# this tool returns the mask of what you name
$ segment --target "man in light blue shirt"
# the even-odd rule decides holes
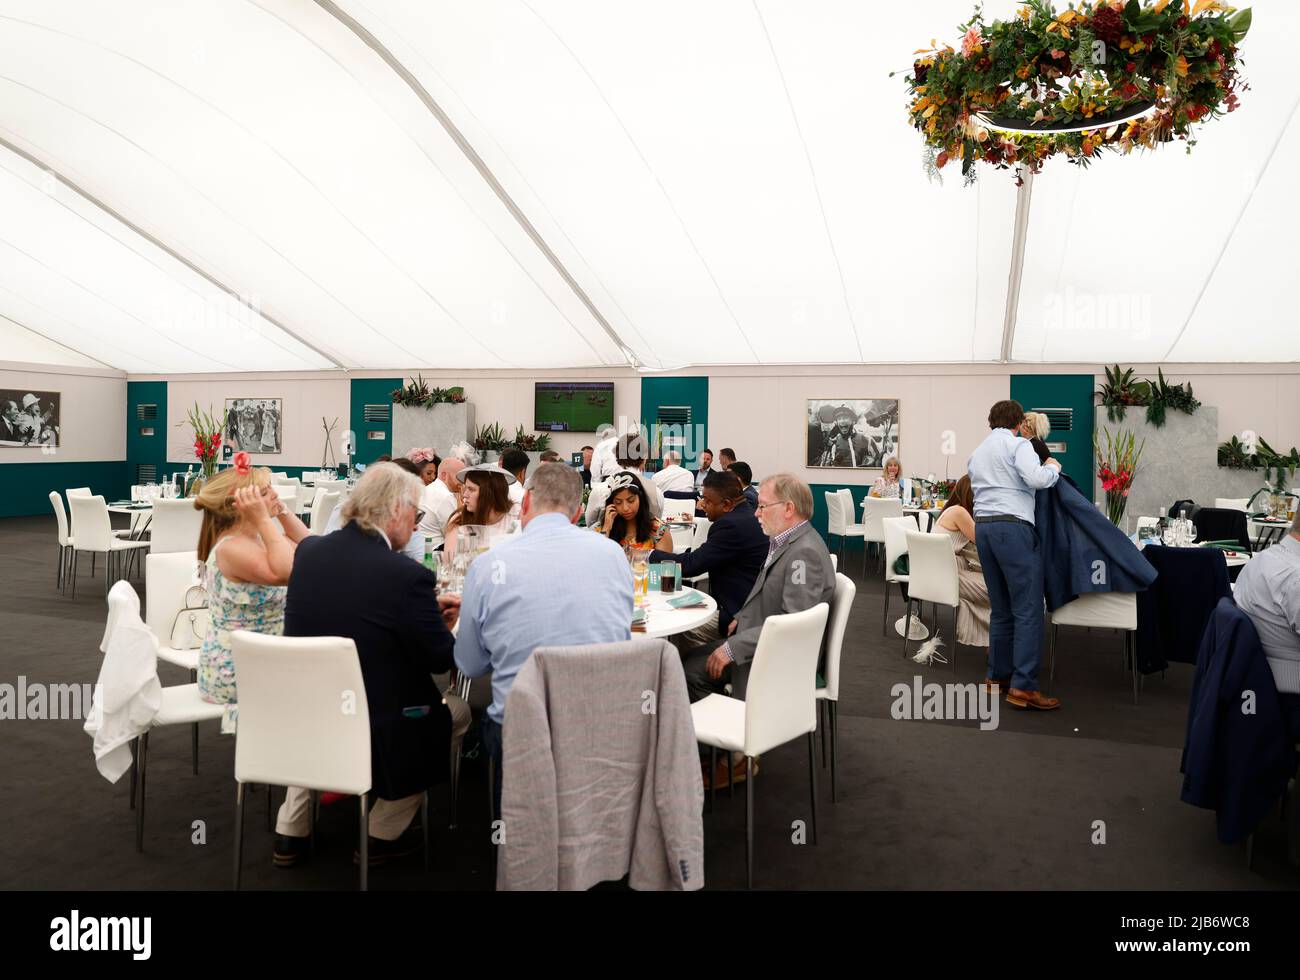
[[[500,802],[502,728],[506,703],[515,677],[538,646],[609,643],[629,640],[633,609],[633,580],[625,552],[608,537],[585,532],[574,526],[580,514],[583,485],[579,472],[560,462],[541,464],[533,474],[521,506],[522,534],[478,557],[470,567],[463,592],[455,654],[458,668],[472,678],[492,672],[493,700],[482,723],[483,742],[495,765],[495,801]]]
[[[977,548],[989,594],[991,608],[988,686],[1005,692],[1010,705],[1048,710],[1060,707],[1059,699],[1042,696],[1037,679],[1041,659],[1044,593],[1042,557],[1034,523],[1036,491],[1054,486],[1060,477],[1060,462],[1050,458],[1042,465],[1030,442],[1015,433],[1025,416],[1022,406],[1012,399],[997,402],[989,412],[990,434],[974,452],[967,466],[974,497]]]

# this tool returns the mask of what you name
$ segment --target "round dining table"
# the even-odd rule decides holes
[[[717,603],[713,597],[698,590],[684,588],[674,593],[667,594],[656,591],[648,591],[644,604],[647,614],[645,631],[634,630],[632,634],[634,639],[640,636],[663,638],[686,632],[704,625],[717,617]],[[668,602],[695,592],[703,601],[703,605],[686,608],[673,608]]]

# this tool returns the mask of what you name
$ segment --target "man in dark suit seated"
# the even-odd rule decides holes
[[[825,542],[810,523],[814,503],[809,485],[791,474],[780,474],[764,479],[759,490],[759,520],[768,540],[768,549],[760,571],[751,590],[732,623],[726,640],[701,646],[687,655],[684,666],[689,694],[693,703],[713,693],[722,693],[729,682],[733,687],[733,696],[743,700],[749,667],[754,657],[763,626],[769,616],[804,611],[822,602],[832,603],[836,583],[835,572]],[[744,756],[733,760],[735,779],[745,779]],[[709,779],[720,779],[726,774],[725,762],[719,764],[719,773],[709,773]]]
[[[418,827],[405,834],[428,788],[449,778],[450,749],[457,749],[471,717],[467,705],[453,694],[440,695],[431,675],[452,669],[454,640],[449,631],[459,612],[459,598],[437,596],[434,573],[400,553],[418,524],[422,481],[390,462],[370,465],[343,507],[343,529],[324,536],[311,535],[300,542],[288,584],[284,631],[286,636],[344,636],[356,641],[371,726],[372,794],[377,798],[369,819],[369,861],[373,865],[420,850],[423,840]],[[273,857],[276,866],[291,866],[305,855],[309,828],[309,791],[291,786],[280,809]]]
[[[753,477],[752,468],[746,463],[742,461],[736,461],[728,467],[728,471],[733,473],[739,479],[744,497],[752,507],[757,507],[758,497],[758,491],[752,484]]]
[[[699,503],[711,524],[708,538],[698,550],[679,554],[655,550],[650,558],[651,562],[672,561],[680,563],[682,579],[704,574],[709,575],[709,592],[718,602],[718,619],[673,638],[681,650],[689,650],[722,639],[753,586],[767,554],[768,542],[751,506],[742,494],[739,479],[732,472],[709,472],[704,481]]]

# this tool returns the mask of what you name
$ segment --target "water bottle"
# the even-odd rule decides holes
[[[431,571],[436,571],[434,563],[434,550],[431,538],[426,536],[424,543],[424,555],[423,562],[425,567]]]

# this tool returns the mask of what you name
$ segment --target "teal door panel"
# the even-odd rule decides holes
[[[676,449],[682,453],[683,465],[690,470],[697,467],[698,453],[706,448],[708,413],[708,377],[647,377],[642,379],[641,424],[647,428],[650,441],[649,450],[653,457],[651,468],[658,468],[664,450]]]
[[[1071,477],[1086,495],[1093,496],[1094,375],[1081,375],[1011,375],[1010,396],[1022,405],[1026,411],[1044,412],[1052,421],[1052,429],[1046,440],[1052,453],[1062,464],[1062,472]]]

